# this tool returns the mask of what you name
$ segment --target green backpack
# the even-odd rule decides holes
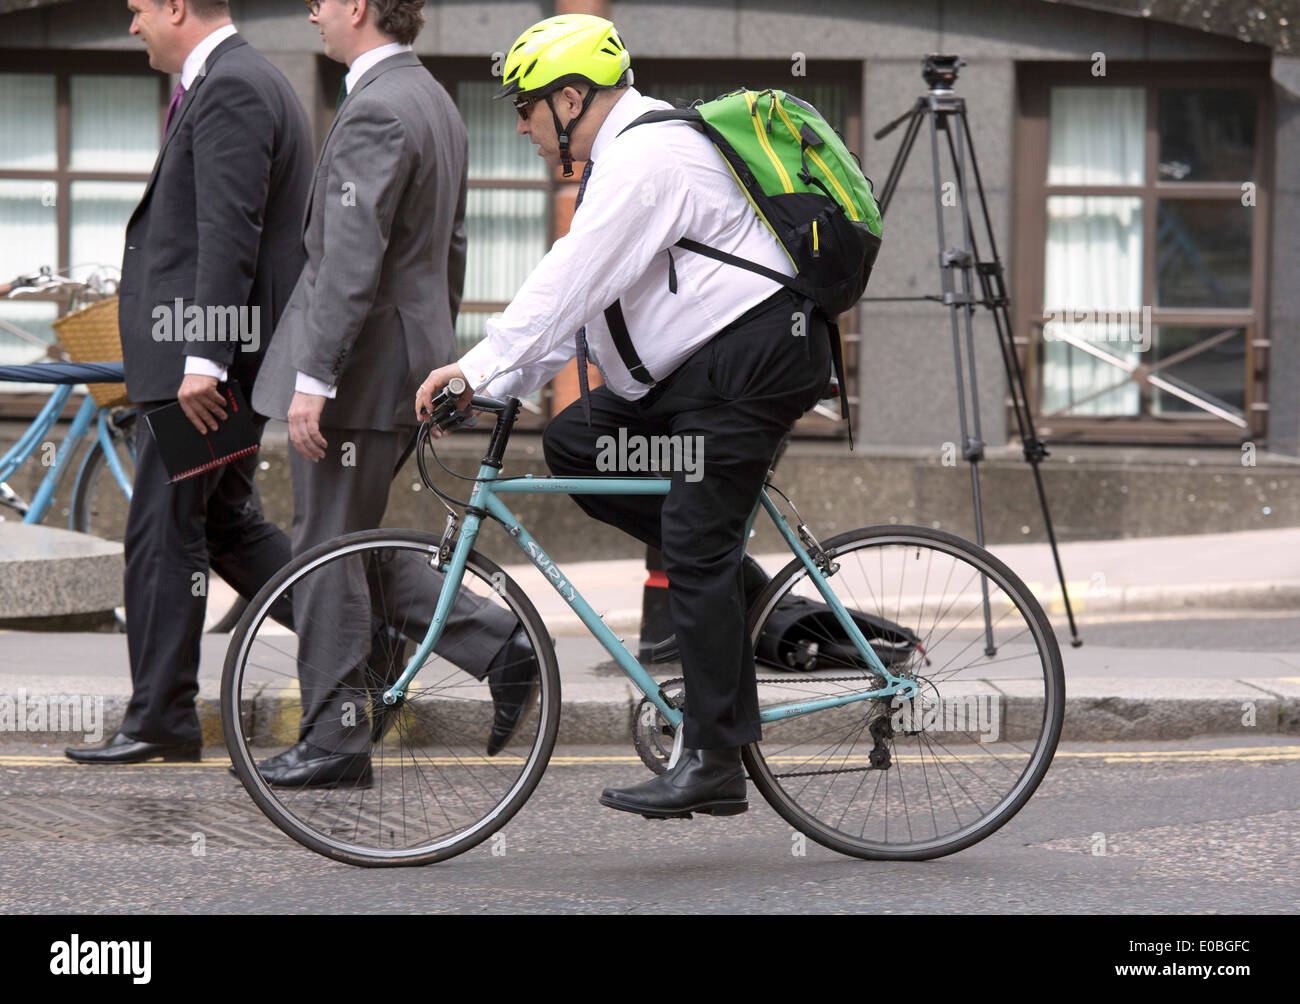
[[[796,273],[794,278],[689,239],[679,240],[676,246],[761,274],[799,293],[824,315],[831,339],[832,358],[840,388],[841,416],[849,418],[841,337],[834,319],[860,300],[882,241],[881,216],[869,184],[856,160],[833,129],[812,105],[786,92],[770,89],[761,91],[739,90],[690,108],[653,110],[632,121],[625,129],[653,122],[685,121],[699,128],[719,150],[755,211],[789,256]],[[624,343],[631,348],[618,304],[614,303],[610,327],[625,363]]]

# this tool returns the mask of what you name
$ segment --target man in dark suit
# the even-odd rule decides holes
[[[349,65],[340,106],[320,154],[303,235],[308,259],[270,346],[251,401],[258,412],[289,422],[295,511],[291,541],[295,555],[340,535],[380,526],[392,479],[416,428],[410,405],[423,374],[455,358],[454,321],[461,300],[466,254],[467,135],[455,104],[411,50],[422,23],[421,0],[322,0],[309,6],[328,57]],[[294,621],[301,626],[298,655],[303,710],[299,743],[258,767],[269,783],[283,787],[370,783],[371,734],[364,722],[349,724],[345,710],[366,687],[365,663],[374,626],[341,613],[368,608],[364,576],[341,561],[294,585]],[[437,652],[489,684],[495,707],[487,753],[498,753],[518,727],[536,666],[515,615],[462,589]],[[401,619],[411,637],[422,637],[437,597],[426,586]],[[387,595],[407,595],[425,567],[411,554],[418,567],[397,572]]]
[[[304,264],[300,228],[311,172],[311,136],[305,112],[285,78],[235,32],[226,0],[129,0],[131,31],[145,42],[153,69],[182,76],[168,109],[162,145],[144,194],[128,223],[118,307],[127,390],[144,411],[176,400],[200,432],[227,418],[218,384],[229,378],[251,392],[267,343]],[[248,597],[291,557],[287,536],[264,520],[253,487],[255,454],[170,486],[155,444],[141,420],[138,426],[135,483],[125,541],[125,597],[133,695],[120,730],[102,748],[66,751],[81,762],[132,763],[150,759],[198,760],[202,736],[194,702],[209,566]]]

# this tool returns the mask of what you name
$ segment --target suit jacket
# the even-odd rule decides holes
[[[251,389],[276,322],[287,302],[305,260],[298,237],[311,174],[311,133],[305,112],[284,75],[236,34],[222,41],[211,54],[173,116],[144,193],[127,226],[119,299],[119,318],[127,390],[136,402],[176,399],[187,355],[200,355],[228,367],[231,377]],[[205,340],[185,340],[186,315],[194,305],[204,319],[188,332]]]
[[[299,371],[337,387],[337,397],[326,402],[320,422],[325,427],[388,430],[414,425],[414,394],[430,370],[456,359],[453,325],[463,290],[466,244],[464,222],[467,187],[467,134],[450,96],[411,52],[392,55],[369,69],[353,87],[338,112],[321,151],[302,235],[308,259],[270,346],[251,402],[256,411],[284,420]]]

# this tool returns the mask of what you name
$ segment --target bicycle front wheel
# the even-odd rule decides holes
[[[851,530],[822,544],[835,570],[825,582],[851,614],[859,614],[867,641],[893,674],[917,683],[914,700],[868,699],[764,722],[763,739],[743,751],[750,777],[776,811],[805,835],[839,852],[867,859],[919,860],[942,856],[972,845],[1005,824],[1028,800],[1048,769],[1060,735],[1064,711],[1064,680],[1059,647],[1040,605],[1020,579],[990,553],[950,533],[902,525]],[[751,611],[751,639],[769,665],[758,664],[761,708],[881,689],[885,682],[846,638],[800,560],[795,560],[777,574]],[[800,665],[806,672],[773,675],[771,665]]]
[[[286,834],[316,852],[351,864],[367,866],[421,865],[443,860],[481,843],[505,825],[531,794],[545,770],[555,742],[560,710],[559,676],[553,646],[538,613],[516,584],[489,560],[472,551],[443,639],[421,666],[403,701],[387,706],[380,696],[397,680],[422,641],[445,579],[438,567],[439,537],[418,531],[376,530],[345,535],[302,554],[278,573],[249,604],[233,634],[224,669],[221,694],[224,734],[234,769],[259,808]],[[272,755],[301,740],[345,766],[345,778],[307,776],[301,786],[279,786]],[[499,712],[504,706],[516,727],[511,737],[503,737]]]
[[[102,442],[96,436],[91,441],[78,472],[71,499],[71,529],[120,543],[124,540],[129,508],[129,499],[118,482],[106,458]],[[137,416],[133,413],[109,423],[111,446],[126,476],[133,480],[135,463],[134,440]]]

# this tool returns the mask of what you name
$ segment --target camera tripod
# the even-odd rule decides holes
[[[924,122],[929,125],[942,294],[917,297],[868,297],[863,300],[926,300],[944,303],[950,309],[962,454],[970,466],[977,545],[985,546],[978,464],[986,457],[981,428],[972,321],[977,305],[987,308],[992,314],[1025,460],[1031,467],[1074,646],[1081,645],[1069,597],[1039,465],[1050,454],[1034,429],[1021,365],[1013,341],[1003,267],[998,254],[963,98],[952,91],[960,66],[967,65],[955,55],[928,54],[923,60],[923,77],[930,91],[918,98],[912,108],[873,134],[878,141],[906,122],[907,128],[877,202],[884,218],[903,169]],[[944,137],[955,175],[962,216],[962,243],[948,244],[942,214],[940,132]],[[968,153],[991,257],[983,260],[976,240],[968,195],[966,158]],[[983,582],[986,654],[996,654],[986,584]],[[963,363],[963,326],[966,358]]]

